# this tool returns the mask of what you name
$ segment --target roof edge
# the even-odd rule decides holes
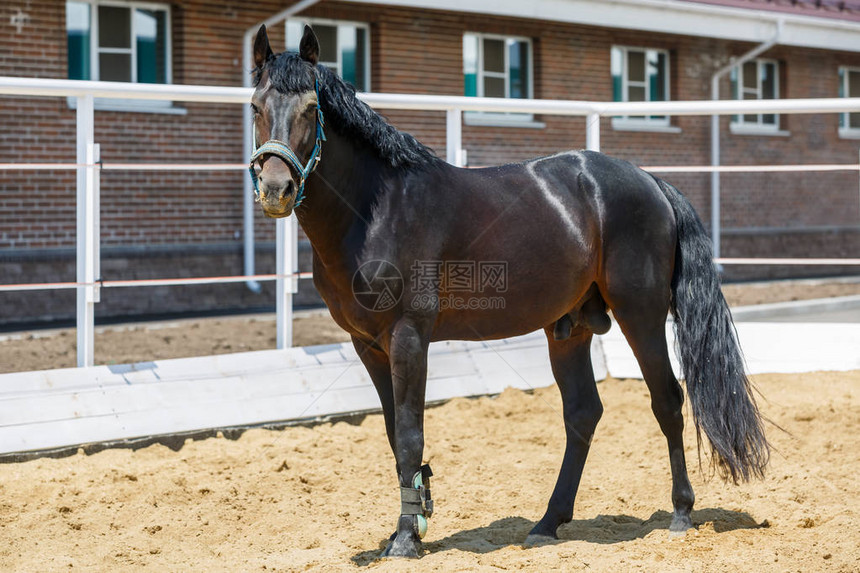
[[[489,2],[478,0],[344,0],[348,2],[471,13],[562,22],[602,27],[627,29],[759,43],[771,40],[776,32],[778,20],[783,22],[783,31],[778,44],[841,51],[860,52],[860,22],[848,21],[819,17],[675,0],[532,0],[526,3],[521,0],[496,0]]]

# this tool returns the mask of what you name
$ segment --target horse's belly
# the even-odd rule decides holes
[[[494,289],[477,287],[474,291],[450,291],[439,294],[437,300],[429,299],[438,305],[439,313],[432,336],[433,340],[459,339],[468,340],[495,339],[525,334],[552,324],[576,306],[596,277],[586,268],[573,272],[569,268],[559,272],[548,264],[543,270],[532,274],[526,284],[515,282],[507,288]]]
[[[433,340],[456,339],[474,340],[503,338],[528,333],[552,324],[573,308],[597,278],[597,256],[592,247],[594,235],[586,222],[580,225],[587,232],[572,233],[563,222],[544,218],[540,226],[535,221],[515,234],[500,234],[496,240],[473,246],[462,258],[462,265],[455,259],[443,269],[446,288],[438,294],[437,307],[439,311],[433,335]]]

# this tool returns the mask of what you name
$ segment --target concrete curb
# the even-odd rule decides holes
[[[776,317],[792,317],[814,312],[827,312],[843,310],[851,310],[860,308],[860,295],[825,298],[747,306],[735,307],[731,309],[734,320],[741,322],[749,322]]]

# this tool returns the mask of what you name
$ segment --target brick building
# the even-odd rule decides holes
[[[788,98],[860,96],[860,2],[752,0],[539,0],[526,4],[509,0],[380,0],[375,2],[320,0],[285,22],[269,27],[273,46],[295,47],[302,22],[313,24],[323,44],[321,59],[361,89],[379,92],[601,100],[709,100],[712,73],[772,37],[783,19],[776,45],[720,82],[722,98]],[[0,8],[0,75],[207,85],[242,85],[242,34],[293,3],[275,0],[240,1],[8,0]],[[101,176],[102,275],[104,280],[242,274],[242,173],[146,173],[104,171]],[[857,173],[735,174],[722,176],[722,249],[724,256],[857,256],[860,251],[860,212]],[[237,105],[96,101],[96,136],[105,162],[242,162],[242,109]],[[75,175],[68,171],[0,171],[0,283],[74,281]],[[860,114],[723,117],[721,124],[723,163],[857,163]],[[585,146],[584,118],[469,113],[464,118],[463,142],[469,165],[496,164]],[[643,165],[702,165],[710,163],[710,118],[702,117],[604,118],[601,150]],[[0,162],[75,162],[75,113],[72,100],[0,97]],[[96,314],[101,317],[272,307],[272,286],[256,294],[240,284],[210,286],[105,289]],[[73,291],[0,293],[0,324],[73,317],[75,307]],[[440,112],[389,112],[385,116],[444,155],[445,118]],[[675,174],[667,177],[691,198],[704,221],[710,217],[709,175]],[[274,223],[258,214],[255,224],[258,272],[273,272]],[[805,269],[756,269],[758,274],[804,273]],[[300,301],[312,301],[309,282]]]

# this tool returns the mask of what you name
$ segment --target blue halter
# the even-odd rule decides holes
[[[304,198],[304,191],[306,179],[316,168],[321,159],[322,142],[326,140],[324,132],[324,117],[319,102],[319,83],[316,79],[315,86],[317,98],[317,120],[315,145],[306,164],[303,165],[297,156],[292,150],[287,143],[273,139],[267,141],[254,150],[250,159],[249,170],[253,185],[256,200],[260,202],[260,194],[258,177],[255,171],[254,164],[262,155],[274,155],[284,160],[287,164],[292,166],[299,175],[298,189],[293,208],[298,207]],[[256,137],[253,141],[256,145]]]

